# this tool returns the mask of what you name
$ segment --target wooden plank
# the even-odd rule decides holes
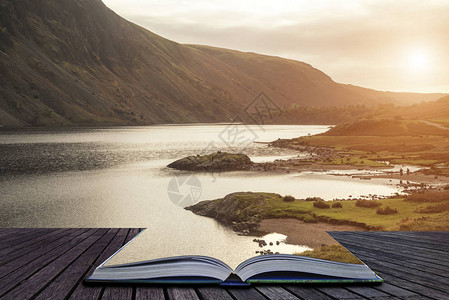
[[[436,269],[444,270],[447,269],[446,263],[439,260],[435,261],[435,256],[423,256],[419,249],[415,252],[409,252],[411,251],[396,248],[396,249],[389,245],[384,245],[379,242],[375,243],[371,243],[370,241],[361,241],[357,239],[353,238],[338,238],[339,242],[346,247],[350,247],[355,251],[358,249],[368,249],[372,253],[381,253],[385,256],[397,257],[399,255],[403,259],[409,259],[413,261],[433,264]],[[435,262],[439,262],[436,265]]]
[[[194,288],[188,287],[167,287],[167,294],[169,299],[172,300],[185,300],[183,299],[190,300],[198,300],[200,299],[197,294]]]
[[[229,288],[227,289],[230,294],[237,300],[255,300],[264,299],[262,300],[268,299],[260,293],[254,288],[252,287],[248,287],[250,288]]]
[[[380,242],[384,245],[390,245],[394,247],[398,247],[418,249],[425,249],[427,253],[434,253],[436,254],[447,253],[449,249],[445,243],[440,243],[436,249],[432,248],[424,243],[413,241],[414,242],[399,238],[396,238],[394,235],[389,237],[384,237],[382,233],[374,235],[373,233],[369,234],[364,234],[356,233],[352,234],[346,233],[339,233],[337,232],[333,235],[339,238],[349,238],[356,239],[359,241],[369,241],[372,243]]]
[[[45,253],[45,254],[35,258],[33,257],[24,257],[25,263],[7,276],[1,279],[0,290],[0,297],[19,284],[23,280],[28,278],[51,262],[65,253],[70,250],[73,246],[69,241],[77,242],[81,242],[93,232],[86,229],[80,229],[78,230],[74,230],[61,240],[58,239],[59,245],[53,243],[48,245],[48,248],[53,249]]]
[[[71,229],[56,229],[48,232],[44,234],[39,234],[33,238],[27,239],[15,245],[4,245],[4,247],[0,248],[0,259],[3,259],[3,256],[8,255],[8,257],[11,257],[11,253],[17,253],[17,251],[24,249],[22,248],[30,249],[30,246],[35,245],[35,244],[40,242],[41,246],[43,241],[44,244],[47,240],[47,239],[52,237],[62,232],[62,233],[66,233]],[[27,252],[23,252],[21,253],[25,253]],[[23,256],[23,254],[20,255]],[[29,252],[32,250],[28,251]]]
[[[62,233],[61,229],[51,229],[55,235],[48,230],[21,229],[22,245],[19,246],[18,229],[10,229],[0,231],[5,236],[15,243],[12,247],[17,251],[35,245],[34,250],[26,253],[22,252],[22,259],[14,262],[26,261],[20,267],[10,271],[0,282],[0,297],[4,295],[3,299],[20,299],[29,297],[62,299],[67,298],[73,290],[72,299],[162,299],[169,298],[180,299],[313,299],[444,299],[449,291],[447,284],[448,274],[443,272],[442,266],[435,265],[440,262],[435,251],[444,252],[448,241],[438,249],[427,249],[433,242],[442,240],[444,236],[448,237],[447,233],[433,233],[429,236],[425,233],[393,233],[383,232],[378,235],[374,232],[349,234],[338,232],[344,245],[387,281],[387,283],[368,287],[355,285],[335,286],[302,286],[298,285],[274,286],[258,286],[249,288],[193,287],[167,287],[165,294],[163,287],[147,286],[86,286],[83,281],[85,275],[106,259],[125,242],[130,240],[140,229],[120,229],[115,236],[109,231],[102,234],[94,230],[82,229],[70,230],[57,240],[54,236]],[[426,235],[424,246],[420,248],[416,239],[421,235]],[[394,241],[395,236],[399,236],[396,243]]]
[[[437,244],[440,240],[445,238],[443,237],[449,233],[446,232],[436,232],[438,233],[442,233],[442,235],[438,235],[438,237],[434,237],[433,232],[425,231],[427,232],[419,231],[420,232],[412,231],[365,231],[361,232],[346,231],[331,231],[330,233],[334,233],[339,235],[341,234],[343,235],[348,234],[352,236],[359,235],[360,232],[362,236],[369,237],[388,237],[401,238],[406,239],[412,241],[416,241],[418,239],[424,243]]]
[[[231,300],[233,299],[230,295],[224,288],[220,287],[201,287],[197,289],[198,294],[199,294],[201,299],[204,300],[218,300],[216,299],[225,300]]]
[[[395,243],[386,241],[375,241],[371,238],[358,235],[359,236],[355,237],[348,237],[344,240],[350,243],[353,241],[357,243],[362,245],[367,244],[378,247],[379,243],[382,242],[382,248],[390,249],[395,252],[399,252],[403,255],[407,255],[410,257],[418,258],[424,261],[434,261],[435,256],[440,256],[439,264],[449,267],[449,256],[444,252],[425,249],[425,251],[421,248],[408,245],[403,245],[399,243]],[[345,238],[340,237],[339,240],[343,240]]]
[[[101,298],[103,300],[131,300],[133,296],[133,288],[131,287],[108,287],[108,289],[105,289],[104,293]]]
[[[267,285],[263,285],[265,286],[259,285],[261,286],[255,286],[256,289],[262,294],[269,299],[280,300],[298,300],[299,298],[293,294],[283,288],[279,286]]]
[[[121,295],[122,298],[115,298],[118,299],[132,299],[128,297],[130,294],[132,298],[132,296],[134,287],[122,286],[105,286],[103,295],[101,299],[114,299],[109,297],[113,297],[114,294]],[[140,230],[136,228],[132,228],[127,231],[127,234],[125,239],[124,244],[128,243],[132,238],[134,238],[139,231]],[[106,294],[108,296],[104,298]]]
[[[365,298],[359,295],[349,291],[340,286],[320,286],[316,289],[331,297],[339,299],[365,299]]]
[[[130,229],[120,229],[112,241],[90,267],[84,276],[85,278],[91,275],[96,268],[113,254],[121,247],[124,245],[126,237],[127,237]],[[104,289],[104,285],[98,284],[93,284],[87,285],[84,281],[80,281],[74,290],[70,298],[71,299],[99,299],[100,295],[102,294]]]
[[[32,252],[27,253],[27,255],[20,257],[1,266],[0,267],[0,278],[1,278],[7,275],[10,276],[9,274],[15,270],[19,269],[32,262],[38,258],[42,256],[65,243],[69,242],[71,239],[66,236],[59,238],[54,241],[49,241],[46,245],[39,248]],[[67,235],[73,238],[79,234],[88,230],[86,229],[83,230],[75,231],[71,234]]]
[[[138,300],[161,300],[165,299],[163,288],[159,287],[142,287],[138,286],[137,288],[136,286],[136,294],[135,299]],[[85,298],[77,298],[80,299],[87,299]]]
[[[14,240],[21,237],[22,236],[27,235],[31,235],[37,232],[42,231],[47,229],[49,228],[9,228],[3,233],[2,238],[0,241],[0,246],[3,246],[4,244]]]
[[[363,246],[357,246],[355,242],[348,242],[340,240],[342,245],[349,247],[351,247],[352,250],[357,252],[357,256],[362,256],[366,258],[365,260],[371,258],[378,259],[381,257],[383,262],[389,262],[401,266],[418,270],[421,272],[436,274],[443,277],[449,277],[446,267],[435,264],[435,261],[431,262],[416,260],[416,258],[406,257],[400,255],[400,252],[396,253],[388,252],[381,251],[382,247],[378,248],[365,244],[367,243],[362,244]]]
[[[413,292],[391,284],[385,282],[380,285],[376,286],[375,289],[382,291],[397,298],[402,299],[422,299],[424,296],[418,294]],[[425,299],[429,299],[426,296]]]
[[[405,278],[397,277],[393,276],[382,271],[378,269],[374,269],[375,272],[379,274],[383,278],[384,278],[386,282],[397,287],[408,290],[421,296],[425,296],[430,298],[439,300],[447,298],[447,293],[443,292],[412,282],[407,279],[407,274],[402,274]],[[379,286],[382,287],[383,285]]]
[[[140,233],[141,230],[138,228],[130,228],[129,232],[125,240],[125,241],[124,245],[125,244],[132,240],[138,233]]]
[[[107,229],[91,229],[96,232],[84,240],[76,245],[62,256],[52,262],[29,278],[21,283],[15,288],[4,296],[5,299],[24,299],[29,298],[40,292],[48,284],[82,253],[106,233]]]
[[[364,236],[368,236],[371,238],[379,239],[383,241],[385,240],[390,241],[401,241],[402,244],[407,242],[418,245],[419,247],[424,248],[435,250],[435,249],[440,250],[447,252],[449,249],[447,243],[443,243],[438,239],[426,237],[427,232],[425,233],[417,234],[413,232],[375,232],[375,234],[363,235]],[[445,233],[440,237],[445,237],[445,239],[449,239],[449,234]]]
[[[373,246],[380,247],[382,251],[389,252],[393,254],[398,254],[402,256],[406,256],[411,257],[416,260],[418,258],[424,260],[435,257],[428,254],[431,252],[424,248],[414,247],[410,247],[406,245],[402,245],[398,243],[385,243],[380,240],[370,239],[366,239],[355,236],[338,236],[334,237],[339,241],[343,241],[347,243],[354,243],[354,245],[360,245],[366,247],[368,245]],[[438,255],[442,255],[447,256],[447,253],[439,251],[434,254]],[[411,256],[411,253],[416,254]]]
[[[415,275],[417,271],[404,270],[400,271],[387,267],[383,261],[377,257],[376,259],[372,259],[359,254],[353,246],[354,242],[358,238],[354,238],[345,245],[348,249],[354,253],[363,260],[367,262],[369,266],[388,282],[401,287],[402,288],[406,287],[408,289],[414,292],[420,293],[421,295],[428,296],[432,295],[431,291],[433,291],[436,295],[441,297],[444,293],[444,291],[440,291],[442,284],[437,284],[432,280],[426,280],[419,276]],[[377,245],[384,246],[380,242],[376,242]],[[372,248],[375,246],[369,245],[368,248]],[[340,242],[340,237],[335,238]]]
[[[23,234],[24,232],[24,228],[2,228],[0,234],[0,246],[2,247],[7,243],[5,242],[9,237],[13,236],[17,236],[18,233]],[[28,230],[27,228],[26,230]]]
[[[67,234],[63,231],[56,231],[54,235],[52,235],[50,231],[50,236],[45,239],[41,240],[38,242],[18,250],[14,252],[4,256],[0,258],[0,266],[2,266],[6,264],[14,264],[21,260],[26,256],[31,255],[30,252],[31,253],[37,250],[38,251],[42,251],[42,247],[60,239],[66,235]]]
[[[445,232],[441,232],[442,234],[437,238],[429,235],[433,232],[409,232],[387,231],[383,232],[365,231],[356,232],[342,231],[332,231],[328,234],[339,236],[357,236],[369,238],[373,239],[378,238],[385,239],[402,239],[405,241],[413,242],[417,242],[421,243],[425,245],[440,245],[449,234],[449,233]]]
[[[420,240],[431,243],[439,242],[443,242],[447,241],[447,238],[449,234],[447,231],[424,231],[426,232],[420,231],[393,231],[392,233],[391,231],[391,236],[401,236],[407,238],[417,238]]]
[[[442,280],[435,275],[435,279],[430,276],[425,276],[421,273],[407,271],[405,268],[401,269],[396,269],[387,267],[391,264],[384,263],[380,261],[372,259],[374,260],[369,260],[369,266],[378,269],[386,270],[383,272],[394,276],[406,279],[417,284],[424,285],[431,288],[445,292],[449,292],[449,286],[447,285],[448,281],[447,279]]]
[[[364,235],[362,234],[355,234],[352,236],[362,239],[368,239],[374,243],[378,241],[384,244],[390,244],[421,249],[425,249],[426,253],[447,254],[449,252],[449,248],[446,243],[437,242],[433,243],[427,243],[416,237],[412,239],[406,238],[405,239],[406,235],[399,235],[395,234],[387,235],[381,232],[377,234]],[[447,237],[449,238],[449,234]]]
[[[409,257],[394,256],[379,250],[373,248],[375,247],[369,247],[369,244],[366,248],[352,245],[352,250],[357,251],[358,256],[363,255],[364,259],[363,260],[366,264],[370,261],[379,262],[379,258],[382,258],[381,261],[384,264],[392,264],[387,266],[388,268],[399,269],[405,269],[406,272],[410,272],[414,273],[419,272],[425,277],[430,275],[432,277],[438,278],[444,281],[447,281],[448,275],[446,270],[448,270],[443,266],[439,266],[435,260],[433,264],[430,262],[423,262],[419,260],[414,260]],[[344,246],[348,244],[343,243]]]
[[[425,282],[418,276],[413,276],[409,273],[391,270],[385,269],[385,267],[375,264],[371,263],[371,268],[383,278],[384,278],[387,283],[416,292],[420,287],[424,287],[427,293],[431,290],[438,294],[442,294],[446,292],[435,289],[435,286],[429,287],[426,282]],[[382,284],[378,289],[382,288]]]
[[[365,298],[370,299],[387,299],[392,298],[391,295],[374,288],[365,286],[346,286],[345,288],[351,292],[359,295]]]
[[[109,244],[118,232],[118,229],[111,229],[81,255],[68,267],[47,286],[46,286],[45,290],[35,297],[36,300],[57,299],[65,299],[80,281],[84,279],[84,275],[94,261]]]
[[[314,287],[305,285],[306,286],[290,285],[285,285],[284,288],[292,293],[302,299],[313,300],[323,300],[334,299],[329,296],[319,291]]]
[[[41,228],[37,229],[33,229],[29,231],[28,230],[28,229],[21,231],[16,232],[18,233],[13,234],[10,236],[1,240],[0,245],[2,248],[6,245],[8,245],[8,247],[13,246],[17,244],[19,244],[26,240],[42,233],[43,232],[48,232],[52,231],[52,229],[46,228]]]

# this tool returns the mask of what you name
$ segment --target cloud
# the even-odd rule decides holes
[[[425,1],[409,0],[387,1],[382,0],[356,1],[292,1],[288,0],[266,1],[244,1],[230,0],[188,1],[178,0],[154,1],[132,0],[127,1],[107,0],[104,3],[129,20],[147,28],[156,33],[178,42],[208,45],[280,56],[304,61],[313,65],[328,74],[336,81],[384,90],[396,90],[449,92],[449,68],[440,67],[449,64],[449,41],[446,37],[449,30],[449,3],[445,1]],[[430,57],[428,68],[418,73],[410,73],[407,59],[412,51],[418,50]]]

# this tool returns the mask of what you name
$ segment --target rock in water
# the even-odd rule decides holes
[[[243,154],[235,154],[223,152],[217,152],[207,155],[199,156],[189,156],[178,160],[168,165],[167,167],[176,169],[180,170],[203,171],[226,171],[243,170],[247,170],[251,167],[252,163],[250,159],[247,155]]]
[[[235,231],[244,235],[256,231],[259,226],[262,219],[267,215],[271,208],[269,203],[276,200],[280,202],[282,198],[279,194],[269,193],[238,192],[236,193],[232,193],[220,199],[202,201],[194,205],[184,208],[193,212],[198,215],[209,217],[213,218],[221,223],[230,227]],[[252,241],[259,243],[260,248],[268,245],[265,240],[255,239]]]

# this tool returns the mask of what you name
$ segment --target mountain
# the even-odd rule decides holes
[[[141,124],[228,121],[238,115],[251,100],[263,90],[280,107],[288,107],[294,104],[303,105],[339,106],[357,104],[372,104],[390,102],[403,105],[405,97],[416,102],[434,100],[442,95],[432,94],[417,94],[387,93],[336,83],[329,76],[305,63],[276,57],[196,45],[182,45],[159,36],[120,17],[98,0],[0,0],[0,125],[6,126],[103,125],[137,125]]]

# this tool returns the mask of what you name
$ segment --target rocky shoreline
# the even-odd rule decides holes
[[[274,162],[254,163],[247,156],[246,162],[241,169],[236,167],[215,169],[219,171],[234,170],[246,170],[254,172],[291,173],[308,172],[327,172],[336,176],[346,176],[363,180],[370,180],[374,178],[395,179],[401,181],[398,185],[403,189],[403,193],[409,194],[424,192],[430,190],[441,191],[449,188],[449,176],[437,176],[428,171],[426,167],[420,166],[420,169],[410,167],[411,171],[406,166],[404,169],[395,167],[385,158],[366,152],[351,152],[351,150],[336,150],[330,147],[312,146],[308,145],[299,139],[285,140],[278,140],[267,144],[271,147],[286,148],[301,152],[301,156],[284,160],[275,160]],[[221,199],[204,201],[185,208],[199,215],[213,218],[222,224],[231,228],[240,235],[259,235],[264,232],[260,228],[263,221],[269,219],[293,218],[301,222],[327,224],[327,226],[350,226],[364,230],[385,230],[382,226],[375,222],[368,221],[364,218],[350,219],[337,214],[324,214],[311,210],[299,211],[278,203],[294,201],[310,201],[306,199],[285,200],[281,195],[270,193],[262,193],[241,192],[230,194]],[[383,197],[371,194],[360,198],[372,200],[384,199],[389,201],[389,197]],[[348,196],[352,199],[333,199],[337,202],[352,201],[360,200]],[[339,170],[354,170],[354,172],[344,172],[338,173]],[[399,221],[408,222],[409,218],[408,217]],[[416,219],[418,223],[426,218]],[[334,204],[330,201],[328,206]],[[400,196],[397,192],[395,196]],[[311,201],[321,201],[316,199]]]
[[[247,155],[239,153],[217,152],[205,155],[188,156],[180,159],[169,164],[167,167],[180,170],[208,172],[245,171],[279,173],[322,172],[327,172],[349,170],[364,171],[368,174],[353,173],[355,174],[332,174],[338,176],[347,176],[364,180],[370,180],[374,178],[395,179],[401,180],[401,187],[406,190],[419,189],[424,190],[431,186],[436,187],[439,185],[449,184],[449,176],[436,176],[428,173],[426,167],[413,172],[405,172],[401,173],[400,170],[392,170],[394,166],[380,163],[374,166],[370,165],[351,164],[346,162],[348,158],[345,154],[327,147],[316,147],[293,144],[287,140],[278,140],[267,144],[271,147],[289,148],[306,155],[301,157],[285,159],[286,160],[278,159],[272,162],[254,163]],[[337,160],[344,163],[335,164],[331,162]]]
[[[212,218],[235,231],[238,235],[260,235],[262,231],[259,228],[262,221],[273,217],[271,210],[270,201],[274,199],[277,201],[284,201],[281,195],[270,193],[237,192],[229,194],[223,198],[219,199],[202,201],[194,205],[184,208],[198,215]],[[361,230],[375,230],[380,228],[367,225],[367,224],[350,220],[340,220],[325,216],[318,216],[314,215],[312,219],[306,217],[302,219],[297,219],[309,223],[323,223],[335,225],[341,225],[357,227]],[[316,197],[310,200],[304,199],[298,201],[324,201]]]
[[[289,173],[306,171],[317,172],[347,170],[385,171],[377,174],[369,174],[365,175],[355,174],[345,174],[348,176],[368,180],[375,178],[396,179],[405,181],[411,181],[421,184],[440,185],[449,184],[449,176],[439,176],[430,172],[431,168],[420,165],[414,165],[422,169],[413,172],[409,172],[392,171],[394,164],[389,162],[388,158],[377,157],[373,161],[387,161],[388,164],[374,166],[362,163],[358,164],[347,163],[351,156],[347,151],[341,150],[336,150],[332,147],[308,145],[307,141],[297,138],[292,139],[281,139],[268,143],[268,147],[274,147],[294,150],[307,155],[302,158],[297,158],[286,160],[278,160],[271,163],[253,165],[251,170],[283,172]],[[367,161],[369,156],[368,152],[360,155],[360,159]],[[332,162],[340,161],[336,164]]]
[[[230,194],[221,199],[202,201],[194,205],[184,208],[198,215],[212,218],[232,229],[241,235],[247,235],[257,233],[257,229],[267,212],[267,204],[264,193],[239,192]]]

